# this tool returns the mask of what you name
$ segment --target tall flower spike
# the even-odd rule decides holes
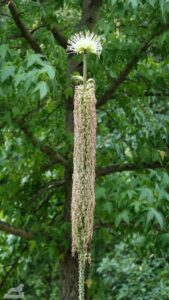
[[[76,35],[71,36],[69,40],[68,39],[68,44],[67,49],[68,53],[74,53],[78,54],[87,53],[92,53],[97,55],[100,56],[102,49],[102,47],[100,39],[97,35],[88,31],[86,32],[81,32],[74,34]]]
[[[79,300],[84,300],[85,272],[86,263],[89,258],[88,252],[93,232],[93,226],[95,202],[95,167],[96,145],[96,108],[95,85],[94,80],[92,79],[87,80],[87,58],[88,54],[93,53],[99,56],[102,50],[100,39],[93,33],[87,32],[78,33],[71,37],[68,41],[67,51],[70,53],[83,54],[83,76],[76,76],[72,79],[79,81],[80,85],[76,85],[74,99],[74,144],[73,167],[73,175],[72,198],[71,208],[72,228],[72,253],[74,256],[77,252],[79,264]]]
[[[96,109],[95,84],[91,81],[87,81],[85,85],[76,86],[74,100],[74,143],[73,176],[72,199],[71,209],[72,225],[72,251],[73,257],[77,252],[79,264],[79,300],[84,300],[85,267],[89,257],[88,252],[93,232],[93,224],[95,204],[95,165],[96,143]]]

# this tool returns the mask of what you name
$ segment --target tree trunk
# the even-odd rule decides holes
[[[65,255],[62,261],[60,261],[60,299],[63,300],[78,300],[78,265],[77,261],[73,258],[72,259],[71,249],[71,236],[70,231],[68,231],[63,238],[69,241],[70,241],[69,245],[69,249]],[[66,168],[65,169],[65,194],[64,215],[64,222],[71,222],[71,209],[72,187],[72,162],[70,162],[70,167]],[[66,114],[65,125],[67,135],[68,135],[73,132],[73,105],[68,101],[65,106],[66,110]],[[73,148],[68,150],[71,151],[69,152],[73,153]]]
[[[73,257],[72,259],[71,250],[71,244],[70,231],[68,231],[63,238],[69,241],[70,241],[69,249],[60,263],[60,290],[61,300],[78,300],[78,266],[77,262]],[[64,221],[66,222],[70,222],[71,220],[71,205],[72,183],[72,174],[69,170],[65,170],[65,178],[66,182],[65,191],[65,200]]]
[[[64,259],[60,264],[60,288],[61,300],[78,300],[78,266],[76,261],[72,258],[71,253],[67,253],[64,258]]]

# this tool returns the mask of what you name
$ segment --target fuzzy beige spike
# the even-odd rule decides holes
[[[74,158],[73,165],[74,163],[73,177],[72,200],[71,214],[72,216],[72,251],[73,255],[82,251],[87,258],[88,247],[92,237],[93,231],[93,223],[95,203],[95,166],[96,144],[96,109],[95,86],[94,82],[87,82],[85,86],[81,85],[75,88],[74,105]]]

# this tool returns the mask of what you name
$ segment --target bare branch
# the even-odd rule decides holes
[[[119,233],[122,229],[126,230],[126,228],[131,229],[129,230],[134,230],[138,229],[139,230],[143,230],[145,226],[144,223],[140,224],[139,225],[134,222],[130,222],[129,224],[125,224],[127,223],[123,221],[123,222],[120,223],[119,228]],[[101,222],[94,225],[94,230],[97,230],[102,228],[106,228],[110,230],[114,230],[114,235],[118,232],[118,228],[115,227],[115,224],[106,222]],[[161,228],[159,224],[154,224],[156,223],[150,225],[149,229],[155,228],[153,229],[160,231],[161,233]],[[164,231],[166,231],[165,229]],[[112,235],[112,232],[111,233]]]
[[[156,91],[152,92],[146,91],[144,94],[144,96],[149,96],[164,97],[169,97],[169,92],[165,91]]]
[[[32,49],[33,50],[37,53],[42,53],[41,49],[37,42],[34,39],[31,34],[26,27],[19,15],[13,2],[14,1],[10,1],[9,3],[8,1],[8,6],[11,13],[14,21],[17,26],[21,32],[23,37],[26,39]]]
[[[25,239],[30,240],[34,238],[34,234],[32,232],[24,230],[25,229],[16,228],[5,222],[1,221],[0,222],[0,230],[5,232],[9,234],[13,234],[14,235],[19,236]]]
[[[144,96],[146,97],[150,96],[161,97],[167,97],[169,96],[169,92],[164,90],[163,92],[163,90],[159,91],[147,91],[149,90],[145,91],[144,93],[139,93],[136,95],[134,95],[135,98]],[[131,97],[133,96],[132,93],[122,93],[121,96],[124,97]]]
[[[98,223],[94,225],[94,230],[96,230],[102,228],[106,228],[113,229],[114,228],[114,224],[112,223]]]
[[[159,25],[154,28],[153,32],[149,38],[143,45],[139,50],[132,58],[129,63],[125,66],[118,78],[116,79],[112,85],[105,93],[102,97],[102,98],[98,100],[97,104],[97,108],[98,107],[105,104],[107,101],[111,99],[116,91],[119,87],[126,79],[129,74],[137,64],[142,57],[146,55],[147,51],[149,48],[153,39],[158,36],[165,31],[169,29],[169,23],[161,26],[159,26]]]
[[[169,169],[169,164],[163,165],[159,162],[152,162],[148,163],[143,163],[142,165],[130,164],[126,164],[120,165],[122,164],[116,164],[101,168],[97,168],[96,171],[96,176],[99,177],[107,175],[118,172],[129,171],[136,171],[148,169],[158,169],[160,168]]]
[[[33,199],[35,199],[40,196],[44,193],[44,191],[48,190],[49,191],[57,189],[55,188],[64,187],[65,185],[65,180],[58,180],[54,179],[50,181],[45,184],[41,185],[38,189],[34,196],[33,195]]]
[[[102,0],[84,0],[83,2],[82,15],[81,20],[79,26],[79,30],[84,27],[86,27],[90,30],[92,30],[94,26],[97,21],[99,13],[100,8],[102,4]]]
[[[128,75],[138,62],[144,53],[145,55],[149,46],[149,42],[146,42],[142,48],[139,51],[131,60],[125,67],[119,76],[115,81],[112,86],[108,89],[102,97],[102,98],[98,100],[97,104],[97,108],[98,107],[106,103],[113,95],[121,84],[124,82]]]
[[[37,148],[42,152],[46,154],[46,155],[50,157],[50,159],[54,162],[58,162],[62,164],[63,166],[67,166],[68,164],[67,160],[61,155],[53,150],[50,146],[46,145],[43,145],[36,140],[36,139],[24,124],[22,124],[19,122],[17,122],[17,124],[21,130],[22,130],[25,135],[31,142],[33,146]]]
[[[67,48],[67,40],[56,27],[53,27],[51,30],[52,33],[56,41],[61,46],[65,49]]]
[[[64,35],[60,32],[60,29],[55,26],[52,28],[50,28],[50,26],[45,18],[42,18],[44,22],[45,26],[43,27],[45,27],[50,31],[52,32],[53,36],[58,44],[65,49],[66,49],[67,45],[67,40]],[[40,0],[39,3],[43,8],[44,9],[45,9],[44,4],[43,2],[45,1]]]

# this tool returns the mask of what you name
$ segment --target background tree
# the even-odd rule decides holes
[[[125,1],[107,0],[35,1],[14,1],[1,1],[0,6],[0,62],[1,66],[0,81],[0,129],[0,197],[1,201],[0,220],[1,238],[0,261],[0,293],[2,298],[10,287],[23,283],[27,299],[54,299],[73,300],[77,299],[77,264],[71,255],[70,210],[72,179],[73,119],[73,87],[70,80],[70,75],[82,71],[82,61],[78,57],[66,55],[67,38],[79,30],[88,29],[93,30],[102,37],[104,49],[100,60],[90,58],[88,68],[95,78],[97,89],[97,165],[96,204],[94,241],[91,246],[93,259],[91,272],[87,275],[86,284],[89,292],[88,299],[111,299],[112,294],[118,299],[142,298],[157,299],[167,299],[164,291],[168,290],[165,270],[161,278],[161,283],[156,291],[151,281],[150,285],[143,285],[143,290],[135,288],[135,279],[130,274],[138,274],[143,271],[147,274],[154,272],[152,280],[158,282],[158,275],[162,270],[161,261],[167,269],[168,261],[167,253],[169,240],[168,227],[169,176],[167,172],[169,163],[168,148],[169,143],[168,126],[168,84],[169,76],[168,69],[169,21],[168,16],[169,4],[168,0],[129,0]],[[118,256],[122,257],[122,262],[128,261],[128,269],[122,270],[118,264]],[[104,285],[106,278],[111,278],[108,285]],[[133,294],[129,294],[128,289],[133,286]],[[133,272],[130,268],[130,261],[134,263]],[[152,266],[151,257],[155,260]]]

